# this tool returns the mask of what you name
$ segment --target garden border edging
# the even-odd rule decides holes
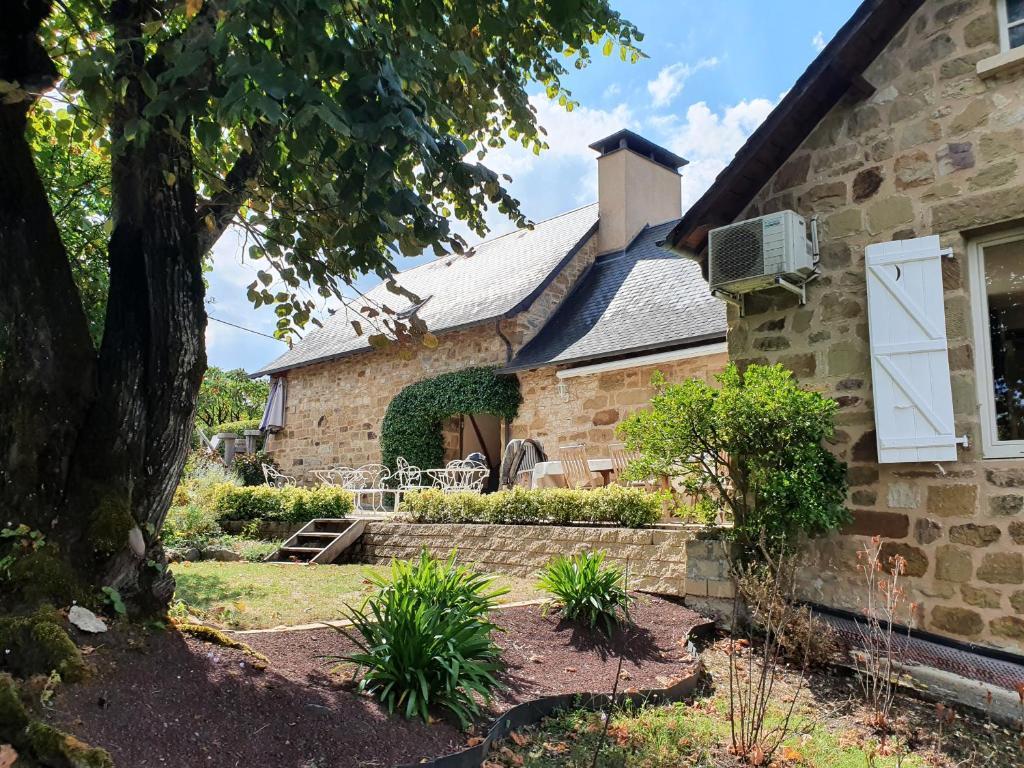
[[[625,703],[671,703],[684,700],[692,695],[705,678],[706,671],[700,659],[696,657],[696,667],[688,676],[665,688],[654,688],[616,694],[614,698],[608,693],[575,693],[550,695],[516,705],[498,717],[490,727],[480,743],[451,754],[421,762],[400,764],[397,768],[479,768],[490,752],[492,744],[517,729],[534,724],[557,711],[568,709],[585,709],[597,711],[611,705],[620,706]]]

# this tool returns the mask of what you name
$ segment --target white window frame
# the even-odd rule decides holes
[[[1009,21],[1006,0],[997,0],[997,11],[999,26],[1000,48],[1001,52],[1007,52],[1013,50],[1024,50],[1024,46],[1018,46],[1017,48],[1011,49],[1009,41],[1009,31],[1011,24]],[[1024,26],[1024,20],[1013,22],[1012,27]]]
[[[1024,458],[1024,440],[998,440],[996,429],[992,356],[991,352],[988,305],[984,267],[984,248],[1024,240],[1024,225],[994,234],[977,238],[968,242],[969,282],[974,331],[975,362],[979,416],[982,438],[982,452],[984,458]]]

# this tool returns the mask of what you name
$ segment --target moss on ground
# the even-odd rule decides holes
[[[187,622],[175,623],[176,628],[181,632],[192,636],[209,643],[242,651],[252,659],[252,665],[257,668],[262,669],[269,665],[269,659],[246,644],[236,640],[219,630],[205,625]]]
[[[0,616],[0,646],[5,650],[5,666],[14,673],[22,677],[40,674],[48,675],[52,671],[56,670],[64,681],[72,682],[83,679],[87,673],[87,668],[79,650],[63,627],[61,617],[52,608],[42,607],[32,614],[21,616]]]
[[[10,743],[18,753],[18,766],[46,768],[113,768],[114,762],[105,750],[89,746],[73,736],[32,718],[22,699],[17,682],[9,674],[0,674],[0,743]]]

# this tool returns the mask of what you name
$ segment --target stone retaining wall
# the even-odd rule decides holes
[[[599,549],[607,552],[609,560],[623,567],[629,562],[631,587],[644,591],[681,597],[691,596],[697,600],[732,598],[733,594],[721,541],[706,539],[707,530],[691,528],[628,529],[607,527],[545,526],[472,524],[419,524],[376,521],[368,524],[362,538],[344,555],[349,562],[386,563],[392,558],[415,558],[424,547],[437,556],[444,556],[454,547],[458,549],[460,561],[477,563],[484,570],[524,577],[531,576],[557,555]]]

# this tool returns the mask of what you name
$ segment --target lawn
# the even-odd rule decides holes
[[[175,599],[191,614],[211,625],[233,629],[256,629],[340,619],[345,607],[361,602],[374,589],[366,579],[367,572],[386,573],[389,566],[343,565],[318,565],[204,561],[175,563],[172,568],[177,585]],[[493,586],[509,588],[509,593],[501,598],[501,602],[514,602],[539,598],[543,596],[534,586],[534,580],[499,575]]]

